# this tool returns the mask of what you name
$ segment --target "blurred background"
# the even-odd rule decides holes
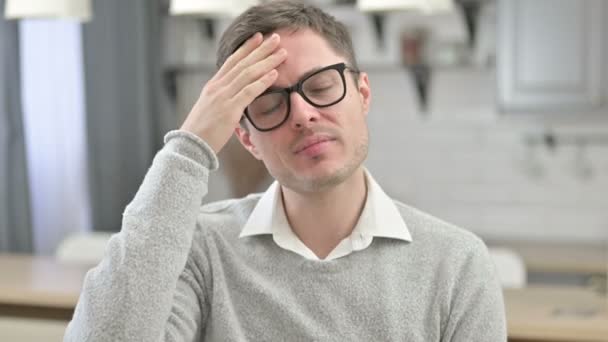
[[[608,2],[600,0],[311,0],[349,27],[361,70],[368,73],[372,88],[372,106],[369,115],[370,151],[366,166],[389,196],[478,234],[489,246],[505,287],[511,341],[607,341],[608,333],[606,275],[608,263]],[[0,340],[23,340],[60,334],[73,309],[84,272],[99,260],[109,235],[120,230],[122,212],[135,194],[166,132],[179,127],[208,79],[214,74],[217,42],[232,18],[256,0],[217,1],[213,0],[45,0],[0,0],[4,15],[0,20]],[[220,154],[221,168],[212,175],[205,203],[264,190],[272,181],[261,163],[254,159],[234,140]],[[37,329],[28,328],[35,319]]]

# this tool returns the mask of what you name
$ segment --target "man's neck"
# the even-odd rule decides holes
[[[351,234],[362,212],[367,196],[367,187],[363,170],[361,167],[342,183],[326,191],[317,193],[297,193],[289,189],[282,187],[282,198],[286,216],[293,231],[298,238],[321,259],[325,258],[342,240]]]

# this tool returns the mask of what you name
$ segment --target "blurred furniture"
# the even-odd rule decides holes
[[[0,316],[0,341],[14,342],[59,342],[63,340],[64,333],[68,323],[67,321],[52,320],[9,317],[4,317]]]
[[[111,233],[89,232],[70,235],[59,244],[55,258],[29,255],[0,254],[0,324],[0,341],[39,342],[39,341],[58,342],[63,340],[64,331],[72,317],[86,272],[94,265],[100,262]]]
[[[608,301],[605,296],[583,288],[575,287],[529,287],[521,289],[504,289],[507,317],[509,342],[540,341],[548,342],[552,341],[571,342],[591,342],[608,341]]]
[[[273,182],[263,162],[254,158],[241,144],[234,134],[220,152],[218,156],[222,170],[228,178],[230,190],[230,197],[239,198],[255,192],[265,191],[268,186]]]
[[[529,272],[544,272],[569,274],[605,274],[607,270],[606,265],[608,258],[608,250],[605,244],[601,243],[595,244],[589,244],[565,242],[518,242],[515,241],[511,242],[501,242],[501,244],[513,250],[523,258]]]
[[[69,263],[73,263],[91,265],[97,265],[102,259],[107,243],[113,234],[104,232],[85,232],[70,235],[61,242],[57,248],[55,255],[56,259],[60,262]]]
[[[522,259],[526,267],[528,284],[540,283],[547,284],[566,284],[582,286],[593,286],[600,290],[606,287],[608,266],[608,249],[605,243],[601,242],[596,243],[562,242],[516,241],[492,241],[487,241],[490,250],[497,248],[507,248],[518,254]]]
[[[602,81],[606,66],[603,48],[608,35],[607,31],[603,24],[608,16],[607,8],[603,0],[571,1],[539,0],[534,1],[516,0],[499,0],[498,5],[498,56],[497,63],[499,99],[500,108],[507,113],[521,112],[529,114],[544,114],[548,117],[580,115],[580,114],[604,116],[607,104],[604,99],[605,90]]]
[[[63,320],[70,320],[79,296],[86,272],[92,267],[88,265],[69,264],[60,262],[51,257],[13,254],[0,254],[0,312],[0,316]]]
[[[514,251],[510,249],[502,247],[489,248],[490,256],[494,263],[503,288],[521,288],[526,285],[527,279],[526,267],[522,258]]]

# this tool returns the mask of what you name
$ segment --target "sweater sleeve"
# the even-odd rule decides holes
[[[194,135],[183,131],[171,131],[165,137],[165,146],[157,154],[132,202],[127,206],[123,214],[121,231],[110,239],[103,260],[86,275],[80,297],[72,320],[67,328],[63,341],[194,341],[200,333],[203,320],[200,303],[203,299],[202,285],[197,283],[186,265],[202,198],[206,195],[209,172],[218,168],[218,160],[212,149],[203,141]]]
[[[507,341],[505,310],[501,286],[493,264],[485,244],[476,237],[473,243],[464,251],[465,255],[452,289],[451,293],[449,317],[441,341],[446,342],[484,342],[489,341],[496,342]]]

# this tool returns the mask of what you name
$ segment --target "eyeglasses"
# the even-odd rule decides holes
[[[308,103],[315,107],[320,108],[331,106],[341,101],[346,96],[346,83],[344,73],[345,69],[359,74],[359,71],[349,67],[344,63],[340,63],[324,67],[304,77],[294,85],[286,88],[271,88],[266,91],[255,99],[245,110],[245,116],[258,131],[269,131],[277,128],[287,121],[290,113],[290,93],[297,92]]]

